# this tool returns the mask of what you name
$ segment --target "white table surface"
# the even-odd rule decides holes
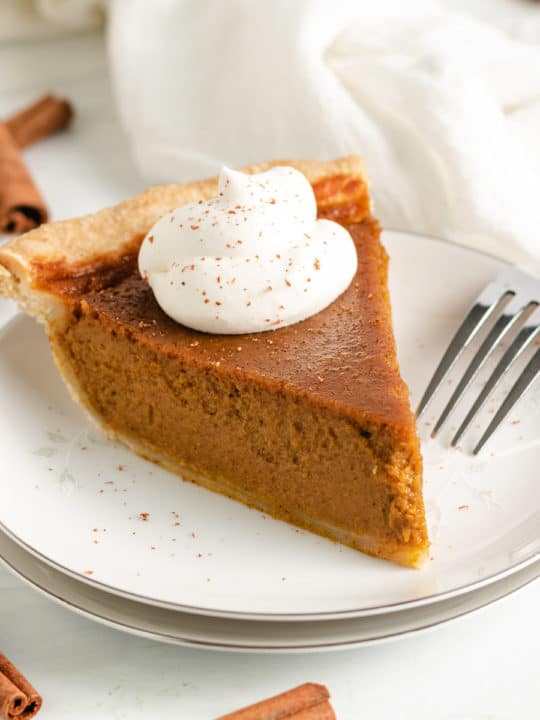
[[[45,698],[42,720],[163,717],[205,720],[309,680],[328,684],[339,720],[375,719],[380,720],[534,720],[540,717],[540,585],[538,581],[497,604],[418,636],[359,650],[317,654],[270,656],[215,652],[182,648],[133,637],[88,621],[46,599],[0,568],[0,649],[21,667]],[[0,47],[0,116],[4,116],[49,89],[72,98],[79,113],[73,130],[26,151],[27,159],[56,219],[92,211],[145,187],[131,163],[126,142],[115,117],[102,40],[93,34],[60,41]],[[0,299],[0,325],[15,311],[11,304]]]

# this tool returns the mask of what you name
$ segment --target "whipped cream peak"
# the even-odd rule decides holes
[[[349,286],[357,266],[356,250],[350,234],[341,226],[329,220],[317,220],[317,207],[312,187],[303,174],[291,167],[275,167],[265,172],[249,175],[224,167],[220,174],[215,198],[183,206],[168,213],[157,221],[143,241],[139,255],[139,270],[151,286],[157,301],[165,313],[178,322],[199,331],[224,334],[238,334],[271,330],[300,321],[317,313],[338,297]]]

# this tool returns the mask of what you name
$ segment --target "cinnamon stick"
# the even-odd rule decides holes
[[[38,100],[27,108],[14,115],[5,122],[18,148],[23,148],[49,136],[54,133],[68,127],[73,117],[73,108],[67,100],[53,95],[48,94]]]
[[[221,717],[216,720],[335,720],[335,714],[329,702],[330,695],[328,689],[322,685],[311,683],[306,683],[286,692]]]
[[[48,215],[46,206],[42,197],[35,185],[20,153],[14,138],[5,123],[0,123],[0,233],[18,233],[27,231],[46,221]]]
[[[6,656],[0,653],[0,719],[5,720],[28,720],[36,715],[42,705],[42,698],[17,668],[10,662]]]

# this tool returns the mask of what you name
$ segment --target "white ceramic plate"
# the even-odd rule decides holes
[[[540,561],[528,566],[510,576],[470,593],[423,607],[360,618],[344,618],[333,620],[293,622],[239,620],[213,617],[156,607],[124,598],[79,581],[41,561],[0,531],[0,561],[12,572],[31,586],[62,605],[93,620],[126,632],[176,644],[233,651],[282,652],[297,652],[335,650],[388,641],[431,629],[440,624],[472,612],[500,599],[529,583],[540,575]]]
[[[479,458],[446,448],[447,436],[424,443],[425,491],[433,559],[425,570],[413,571],[371,558],[292,527],[178,479],[102,438],[71,400],[52,363],[42,330],[29,319],[18,317],[5,330],[0,340],[0,369],[2,480],[0,487],[0,527],[28,550],[77,579],[144,602],[212,615],[305,620],[381,613],[452,597],[498,579],[537,559],[540,551],[540,516],[538,387],[523,402]],[[387,232],[384,239],[391,257],[391,290],[401,367],[415,404],[451,335],[479,290],[505,265],[499,260],[425,237]],[[437,408],[421,422],[421,434],[427,434]]]

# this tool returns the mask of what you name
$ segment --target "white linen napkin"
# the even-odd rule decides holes
[[[121,116],[131,138],[137,163],[150,182],[175,181],[213,174],[221,163],[240,165],[266,158],[293,157],[329,158],[350,153],[363,154],[371,179],[377,214],[385,226],[441,236],[519,261],[529,254],[540,254],[540,46],[517,40],[488,22],[458,14],[445,4],[424,0],[399,3],[392,0],[231,0],[227,2],[176,0],[113,0],[109,22],[109,44],[112,69]],[[529,18],[540,26],[539,8],[531,6]]]

